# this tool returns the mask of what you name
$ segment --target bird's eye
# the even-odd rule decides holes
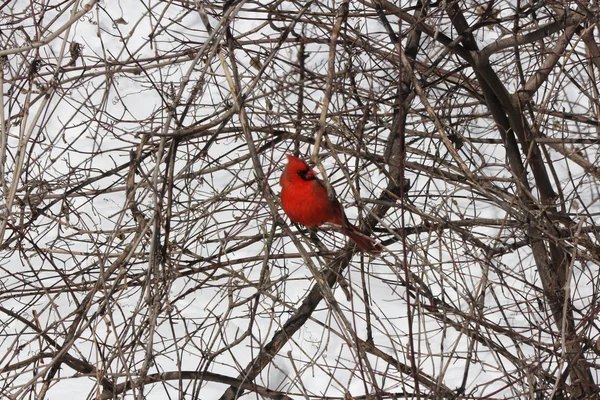
[[[297,173],[301,178],[306,180],[306,175],[308,171],[306,170],[299,170],[301,171],[297,171]]]

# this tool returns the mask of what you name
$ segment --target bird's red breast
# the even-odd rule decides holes
[[[309,168],[309,166],[302,160],[291,155],[287,155],[288,162],[280,178],[280,183],[282,187],[281,196],[282,207],[291,220],[311,228],[319,226],[326,222],[343,225],[343,221],[340,215],[342,212],[341,207],[337,201],[331,202],[324,184],[316,177],[317,173]]]

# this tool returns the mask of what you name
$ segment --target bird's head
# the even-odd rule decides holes
[[[285,168],[282,174],[280,182],[283,187],[287,183],[291,183],[301,181],[308,181],[316,178],[317,172],[313,170],[311,170],[307,163],[301,159],[289,154],[287,154],[288,163]]]

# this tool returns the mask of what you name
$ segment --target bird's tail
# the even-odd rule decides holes
[[[354,241],[361,250],[367,253],[375,256],[380,254],[384,248],[373,239],[368,236],[361,231],[357,228],[350,224],[348,224],[349,226],[344,227],[343,232],[345,234],[352,240]]]

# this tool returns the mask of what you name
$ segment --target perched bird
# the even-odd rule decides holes
[[[287,155],[288,162],[280,178],[282,208],[292,221],[313,228],[320,226],[327,222],[340,226],[342,232],[356,243],[363,251],[373,255],[378,255],[384,248],[349,222],[340,203],[336,200],[330,200],[324,183],[316,177],[317,173],[311,169],[303,160],[291,155]]]

